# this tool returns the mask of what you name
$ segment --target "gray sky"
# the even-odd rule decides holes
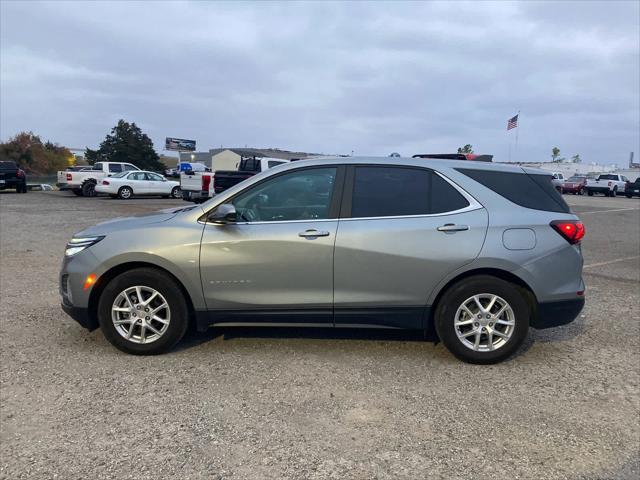
[[[631,149],[640,155],[640,1],[621,2],[369,3],[235,3],[27,2],[1,1],[0,138],[4,140],[24,129],[70,147],[96,147],[120,117],[138,123],[151,137],[160,153],[166,136],[197,139],[199,150],[223,146],[274,147],[312,152],[386,155],[395,150],[406,156],[422,152],[450,152],[470,142],[478,153],[494,153],[497,160],[507,160],[510,141],[514,160],[547,160],[554,145],[567,157],[579,152],[585,162],[626,164]],[[521,109],[518,154],[514,152],[515,131],[506,132],[506,121]]]

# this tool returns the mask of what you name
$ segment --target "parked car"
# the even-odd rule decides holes
[[[595,181],[588,179],[585,188],[589,196],[593,196],[596,193],[601,193],[607,196],[614,197],[618,194],[624,193],[627,181],[628,181],[627,177],[617,174],[600,174]]]
[[[553,187],[548,172],[509,165],[452,160],[349,157],[295,162],[261,173],[229,189],[203,204],[106,222],[76,233],[67,245],[59,279],[63,310],[88,329],[101,328],[106,338],[118,349],[134,354],[156,354],[172,348],[183,337],[191,320],[201,332],[212,326],[264,325],[435,330],[446,347],[461,360],[477,363],[495,363],[512,355],[524,341],[529,327],[547,328],[572,322],[584,306],[584,284],[581,277],[583,260],[580,245],[585,228]]]
[[[640,196],[640,176],[633,181],[634,182],[628,181],[626,182],[625,189],[625,195],[627,198],[631,198],[634,196]]]
[[[16,162],[12,161],[0,161],[0,190],[11,189],[15,189],[17,193],[27,193],[27,186],[26,173],[17,166]]]
[[[156,173],[147,171],[126,171],[121,173],[115,174],[101,181],[95,188],[96,193],[101,193],[108,194],[113,198],[128,199],[134,196],[161,196],[167,198],[171,197],[176,198],[181,198],[180,186],[178,182],[169,180],[162,176]]]
[[[254,158],[244,158],[239,162],[238,170],[218,170],[215,172],[184,172],[181,176],[181,181],[180,183],[184,200],[201,203],[237,184],[255,175],[268,169],[288,162],[288,160],[269,158]]]
[[[564,183],[565,179],[564,174],[560,172],[553,172],[552,175],[552,183],[556,189],[560,192],[562,191],[562,184]]]
[[[104,178],[109,177],[115,174],[128,171],[139,171],[139,168],[129,163],[117,162],[97,162],[89,169],[84,168],[79,171],[71,171],[67,170],[57,172],[57,185],[60,190],[69,190],[79,196],[83,196],[92,197],[96,195],[95,186]]]
[[[587,176],[575,175],[561,183],[561,193],[570,193],[576,195],[583,195],[584,191],[587,180]]]

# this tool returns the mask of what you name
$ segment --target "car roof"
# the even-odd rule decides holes
[[[498,171],[516,173],[526,173],[551,175],[551,173],[543,170],[532,168],[524,168],[518,165],[478,161],[441,159],[412,158],[404,157],[383,157],[364,156],[360,157],[325,157],[304,159],[275,167],[281,170],[290,169],[308,166],[365,164],[382,165],[415,166],[429,168],[436,170],[457,169],[472,169]]]

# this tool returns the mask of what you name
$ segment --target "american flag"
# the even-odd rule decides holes
[[[507,126],[507,130],[509,130],[518,126],[518,114],[508,120]]]

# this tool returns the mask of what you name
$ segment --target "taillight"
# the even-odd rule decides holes
[[[72,175],[71,173],[67,173],[66,176],[67,181],[71,181],[72,179]]]
[[[611,186],[612,184],[612,183],[610,180],[608,183],[608,186]]]
[[[211,176],[207,175],[203,175],[202,178],[202,191],[208,191],[210,186],[211,180]]]
[[[17,177],[20,178],[24,177],[25,174],[24,171],[19,169],[16,174]]]
[[[571,244],[579,243],[585,235],[585,228],[583,223],[577,220],[557,220],[551,222],[550,225],[553,228]]]
[[[104,185],[108,185],[110,184],[109,181],[105,180],[103,180],[102,183]]]

